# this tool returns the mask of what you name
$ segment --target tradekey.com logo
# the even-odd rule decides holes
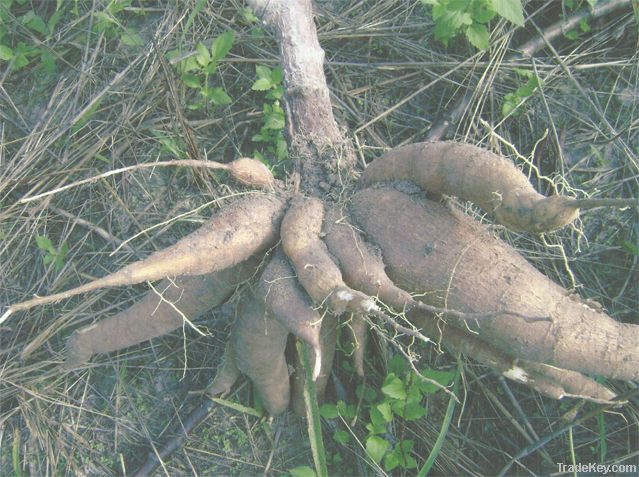
[[[638,475],[638,466],[635,464],[609,464],[587,463],[569,464],[557,463],[558,467],[559,473],[572,473],[587,474],[591,473],[597,475],[605,475],[609,474],[614,475],[626,474],[631,475]]]

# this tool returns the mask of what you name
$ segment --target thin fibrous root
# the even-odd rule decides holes
[[[267,316],[263,297],[253,291],[247,291],[242,298],[238,307],[237,314],[231,333],[232,344],[237,368],[244,374],[250,378],[262,399],[265,409],[273,416],[285,411],[289,404],[290,394],[289,374],[285,356],[285,351],[287,339],[289,333],[279,322]]]
[[[310,345],[314,351],[315,357],[315,362],[312,375],[314,382],[319,375],[321,366],[320,328],[322,320],[318,311],[312,307],[312,304],[306,293],[299,285],[294,271],[283,252],[279,248],[262,273],[259,284],[259,288],[264,297],[268,315],[278,321],[290,332]]]
[[[413,144],[393,149],[371,163],[361,176],[360,181],[363,186],[385,181],[406,180],[415,183],[428,193],[437,196],[457,196],[462,199],[472,201],[494,217],[495,221],[513,230],[539,233],[558,229],[574,221],[579,216],[579,208],[588,208],[608,206],[617,207],[639,206],[638,199],[575,199],[562,196],[545,197],[537,192],[523,173],[513,163],[498,155],[473,145],[453,142],[428,142]]]
[[[0,325],[14,312],[54,302],[101,288],[130,285],[159,279],[170,276],[186,276],[201,275],[225,269],[243,261],[255,254],[263,253],[277,241],[279,224],[285,208],[285,201],[273,195],[252,194],[240,199],[216,213],[209,222],[168,248],[154,253],[145,259],[128,265],[116,272],[73,289],[47,296],[39,297],[9,306],[0,319]]]
[[[182,159],[139,164],[120,168],[113,170],[88,178],[71,183],[53,190],[20,199],[18,203],[28,203],[82,185],[94,182],[100,179],[127,172],[143,169],[161,167],[179,167],[202,168],[216,170],[226,170],[236,180],[246,186],[268,189],[274,188],[275,180],[270,170],[263,164],[257,160],[249,158],[240,158],[230,163],[221,163],[212,161],[190,160]]]

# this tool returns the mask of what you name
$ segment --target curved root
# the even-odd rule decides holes
[[[265,409],[272,415],[278,415],[288,407],[290,390],[288,369],[285,357],[285,351],[288,331],[276,321],[267,317],[263,298],[253,293],[247,292],[240,302],[231,334],[231,341],[237,367],[241,372],[250,378],[262,399]]]
[[[95,353],[106,353],[125,348],[168,333],[182,326],[185,321],[191,321],[200,315],[224,302],[232,294],[239,284],[250,278],[259,264],[259,256],[230,268],[214,273],[193,277],[179,277],[174,280],[165,279],[139,301],[123,311],[77,331],[67,340],[65,368],[74,368],[89,360]]]
[[[313,380],[316,380],[320,372],[321,362],[320,329],[322,320],[317,310],[313,309],[311,303],[303,289],[298,284],[295,273],[282,252],[278,250],[265,269],[260,279],[259,288],[264,297],[269,316],[279,322],[290,332],[310,345],[314,351],[315,357],[315,363],[313,373]]]
[[[538,193],[532,186],[525,175],[511,162],[496,154],[473,145],[453,142],[427,142],[413,144],[393,149],[370,164],[361,176],[360,181],[363,186],[382,181],[403,180],[414,182],[430,194],[456,196],[473,202],[493,216],[497,222],[513,230],[538,233],[558,229],[574,221],[578,216],[579,208],[639,206],[638,199],[598,199],[578,200],[560,196],[546,197]]]
[[[382,250],[389,275],[398,286],[408,291],[422,293],[422,300],[430,304],[467,312],[492,313],[498,307],[494,317],[479,322],[478,336],[484,341],[515,356],[572,370],[620,379],[639,379],[639,327],[616,322],[608,316],[591,308],[551,281],[529,264],[514,250],[491,236],[469,219],[453,216],[444,208],[429,201],[419,201],[390,188],[360,190],[353,198],[351,212],[354,220]],[[552,321],[537,321],[530,323],[499,312],[499,307],[526,316],[549,316]],[[456,317],[448,316],[452,323],[456,323]],[[457,323],[460,328],[466,327],[464,323]],[[402,240],[396,239],[401,230]]]
[[[185,276],[201,275],[225,269],[237,264],[258,253],[262,253],[274,245],[278,236],[279,224],[285,208],[285,201],[273,195],[252,194],[219,211],[210,221],[199,229],[167,248],[154,253],[145,259],[126,266],[118,271],[104,277],[67,291],[43,297],[39,297],[10,306],[0,318],[0,323],[4,322],[12,313],[36,306],[54,302],[101,288],[130,285],[159,279],[169,276]]]

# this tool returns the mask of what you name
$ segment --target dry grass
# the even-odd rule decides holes
[[[110,1],[78,1],[78,15],[67,14],[43,47],[59,54],[57,74],[41,75],[36,62],[17,72],[0,65],[0,304],[12,303],[32,294],[49,294],[100,276],[168,244],[194,229],[224,197],[235,192],[219,177],[188,170],[154,170],[111,177],[24,205],[18,200],[106,170],[173,157],[158,143],[157,132],[171,138],[185,152],[188,127],[202,157],[225,162],[253,151],[252,135],[259,131],[262,97],[250,90],[257,64],[276,65],[278,52],[272,39],[253,34],[238,12],[244,6],[235,1],[135,2],[117,17],[139,29],[144,46],[126,47],[118,35],[86,34]],[[525,32],[514,35],[505,23],[494,30],[491,54],[478,54],[459,41],[446,50],[431,38],[432,23],[418,2],[379,1],[320,8],[319,31],[327,56],[327,73],[338,118],[353,132],[362,160],[371,159],[388,147],[421,140],[437,115],[446,110],[456,95],[470,89],[475,94],[453,137],[514,155],[510,142],[553,182],[606,197],[639,196],[639,55],[637,51],[637,21],[630,12],[592,23],[593,31],[578,41],[561,41],[555,52],[546,50],[534,60],[502,61]],[[144,291],[144,286],[98,292],[12,316],[0,329],[0,475],[11,475],[17,468],[25,475],[115,475],[131,471],[154,445],[163,442],[176,426],[176,412],[182,416],[198,402],[193,395],[208,384],[219,362],[232,305],[208,314],[202,324],[212,331],[206,339],[187,329],[140,346],[98,359],[81,371],[65,374],[58,369],[66,337],[80,326],[124,308]],[[638,254],[639,218],[635,210],[587,212],[579,228],[540,237],[500,232],[548,275],[600,303],[616,318],[639,325]],[[468,362],[465,377],[465,407],[456,417],[435,468],[439,475],[493,475],[516,451],[559,427],[563,416],[581,403],[556,403],[494,377],[485,369]],[[282,474],[311,460],[298,420],[287,415],[274,431],[252,417],[220,406],[166,467],[166,475],[231,475]],[[183,52],[193,51],[197,42],[213,38],[230,27],[237,32],[232,54],[221,64],[214,80],[235,99],[228,107],[191,112],[184,109],[189,92],[161,67],[152,38],[163,53],[181,46]],[[618,412],[606,414],[603,421],[590,420],[572,430],[576,462],[638,463],[638,403],[634,402]],[[437,395],[428,402],[429,418],[407,427],[398,422],[394,435],[414,438],[421,457],[427,455],[438,433],[446,398]],[[505,119],[500,115],[502,97],[521,83],[513,68],[534,68],[543,82],[542,90],[527,101],[519,115]],[[516,473],[542,476],[557,471],[556,462],[570,463],[571,447],[564,435],[523,461]],[[60,270],[43,263],[44,253],[36,247],[36,235],[48,236],[56,247],[66,241],[70,249]],[[374,476],[378,471],[363,461],[361,448],[330,446],[349,461],[336,469]],[[537,18],[556,18],[558,8],[534,1],[528,13],[539,7]],[[242,386],[232,398],[250,404],[249,386]],[[27,29],[15,27],[21,41],[35,42]],[[381,359],[372,359],[367,367],[379,377]],[[432,354],[434,364],[449,364],[451,358]],[[128,247],[115,250],[121,241],[138,234]],[[178,120],[178,109],[187,117],[186,125]],[[543,179],[539,187],[548,190],[552,182]],[[338,373],[345,384],[351,384],[347,375]],[[360,422],[354,431],[365,435]]]

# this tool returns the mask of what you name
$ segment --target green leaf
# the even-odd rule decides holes
[[[359,399],[363,399],[366,402],[370,403],[376,400],[377,394],[375,390],[370,386],[358,385],[356,389],[356,395]]]
[[[628,251],[636,256],[639,256],[639,246],[627,241],[623,241],[622,243],[622,247]]]
[[[288,153],[287,142],[282,138],[277,140],[276,147],[276,158],[280,161],[282,161],[288,158]]]
[[[256,65],[256,74],[259,80],[260,79],[268,79],[270,82],[272,75],[271,71],[268,67],[261,65]]]
[[[478,49],[481,50],[487,50],[489,47],[489,34],[485,26],[479,23],[474,23],[466,29],[466,36],[470,43]]]
[[[389,397],[395,399],[401,400],[405,399],[406,395],[405,387],[403,381],[392,373],[390,373],[386,378],[384,384],[381,389],[384,394]]]
[[[336,405],[326,403],[328,404],[323,404],[320,408],[320,416],[326,419],[334,419],[338,417],[339,413]]]
[[[52,33],[55,29],[55,28],[64,15],[64,11],[57,8],[56,10],[51,16],[47,22],[47,28],[50,33]]]
[[[41,17],[35,14],[36,13],[32,10],[23,15],[21,19],[22,23],[30,29],[34,31],[43,35],[48,35],[48,30],[47,25]]]
[[[524,26],[523,8],[520,0],[492,0],[493,9],[501,16],[518,26]]]
[[[212,103],[217,106],[221,106],[226,105],[232,103],[232,99],[223,89],[219,87],[215,87],[210,90],[208,96]]]
[[[131,47],[144,45],[144,41],[141,36],[137,33],[133,31],[127,31],[120,36],[120,41],[125,45]]]
[[[200,89],[201,87],[199,78],[194,75],[190,74],[184,74],[181,78],[183,83],[188,87],[191,88]]]
[[[407,403],[404,408],[402,416],[405,420],[410,421],[416,420],[420,419],[426,415],[426,410],[424,406],[419,403]]]
[[[442,386],[448,386],[452,382],[456,375],[455,371],[443,371],[431,369],[425,369],[420,373],[425,377],[435,381]],[[420,388],[422,392],[429,394],[434,393],[440,389],[436,385],[422,379],[420,383]]]
[[[351,437],[349,433],[343,430],[337,429],[333,435],[333,439],[340,444],[345,445],[349,443],[350,441],[350,437]]]
[[[211,56],[208,49],[200,42],[196,46],[196,61],[203,67],[207,66],[211,60]]]
[[[398,376],[403,375],[407,372],[409,368],[406,359],[399,354],[395,354],[388,362],[387,366],[389,374],[394,374]]]
[[[48,237],[39,235],[36,235],[36,243],[38,248],[44,251],[48,252],[52,254],[55,254],[55,249],[51,241]]]
[[[54,74],[56,71],[56,64],[54,55],[48,51],[43,51],[40,58],[41,66],[45,73],[50,74]]]
[[[212,61],[218,61],[226,56],[230,50],[233,44],[234,38],[234,32],[230,30],[218,36],[213,42],[211,47]]]
[[[376,409],[380,414],[383,418],[385,422],[390,422],[392,419],[392,413],[390,403],[386,402],[382,402],[372,409]]]
[[[393,453],[395,452],[387,454],[384,458],[384,469],[387,471],[391,471],[396,468],[400,465],[400,461],[396,453]]]
[[[265,118],[264,125],[264,129],[276,130],[280,130],[284,128],[285,124],[285,120],[282,114],[272,113]]]
[[[269,90],[272,86],[271,79],[269,78],[258,78],[253,84],[251,88],[252,90],[257,91],[264,91]]]
[[[0,60],[9,61],[13,58],[13,50],[9,47],[5,45],[0,45]]]
[[[316,477],[316,474],[314,470],[308,466],[300,466],[289,470],[291,477]]]
[[[369,437],[366,441],[366,451],[368,455],[375,463],[379,463],[383,457],[389,447],[389,442],[378,436],[374,435]]]
[[[281,67],[276,67],[278,68],[274,68],[271,72],[271,79],[273,84],[279,84],[282,82],[283,78],[283,71]]]

